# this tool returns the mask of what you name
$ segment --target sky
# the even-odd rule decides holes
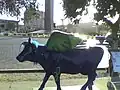
[[[64,15],[64,11],[62,7],[62,3],[61,5],[62,0],[54,0],[54,21],[56,24],[57,25],[62,25],[62,20],[60,19],[65,19]],[[93,13],[97,11],[92,7],[89,7],[89,11],[88,9],[89,13],[89,14],[83,17],[82,18],[81,22],[86,23],[86,22],[90,22],[93,18]],[[41,11],[45,11],[45,0],[38,0],[39,6],[39,10]],[[14,17],[10,17],[9,15],[9,17],[5,15],[0,15],[0,19],[16,20],[18,19]],[[23,13],[24,15],[24,10],[25,9],[21,10],[21,17],[19,18],[23,18],[24,17]],[[64,23],[65,25],[69,23],[69,20],[67,19],[63,21],[65,22]],[[23,23],[21,20],[19,24],[23,24]]]

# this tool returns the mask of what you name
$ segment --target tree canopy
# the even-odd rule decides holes
[[[95,12],[95,17],[94,19],[98,21],[103,20],[105,20],[105,16],[113,17],[117,14],[120,14],[120,0],[63,0],[63,9],[64,7],[66,17],[71,18],[75,18],[79,15],[82,15],[85,10],[87,13],[87,6],[91,5],[91,1],[92,3],[92,5],[96,8],[97,12],[96,14]]]
[[[36,8],[37,7],[36,2],[36,0],[0,0],[0,14],[6,14],[12,16],[19,16],[20,14],[20,9],[24,8],[22,7],[29,8],[27,7],[32,7]]]
[[[119,31],[120,17],[120,0],[63,0],[63,7],[65,11],[65,16],[71,19],[77,19],[75,18],[79,15],[82,16],[83,14],[87,14],[88,12],[88,6],[92,5],[96,8],[97,12],[94,15],[94,20],[96,20],[98,22],[102,20],[104,22],[108,24],[106,25],[109,25],[112,31],[112,35],[114,40],[117,40],[117,32]],[[109,20],[109,18],[113,18],[117,15],[119,15],[119,16],[116,22],[114,24],[113,22]]]
[[[27,23],[34,17],[35,18],[39,18],[41,16],[37,13],[38,11],[32,7],[30,7],[27,9],[26,10],[24,14],[24,24],[26,22]]]
[[[91,0],[86,1],[88,0],[63,0],[63,7],[65,11],[65,16],[69,18],[76,18],[78,14],[79,15],[82,15],[83,11],[87,10],[86,7],[87,6],[91,5],[90,4],[90,2]],[[76,10],[80,9],[79,10],[79,11]]]
[[[91,1],[92,3],[92,5],[96,8],[97,12],[97,13],[94,14],[94,18],[98,23],[100,20],[104,21],[111,26],[112,24],[112,22],[106,18],[108,17],[111,18],[109,17],[113,18],[115,15],[120,14],[120,0],[63,0],[63,7],[65,11],[65,16],[72,19],[77,17],[79,14],[80,16],[84,14],[83,13],[85,10],[87,13],[87,8],[90,4],[91,6]]]

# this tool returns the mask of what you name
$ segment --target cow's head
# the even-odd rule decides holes
[[[30,39],[29,37],[28,42],[23,42],[20,47],[23,46],[25,47],[23,49],[18,56],[15,58],[20,62],[26,61],[30,61],[34,62],[33,59],[34,61],[34,56],[36,48],[35,43],[34,45],[31,41],[31,37]]]

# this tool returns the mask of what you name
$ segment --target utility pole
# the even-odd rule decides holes
[[[53,12],[54,0],[45,0],[45,26],[44,24],[46,32],[51,32],[53,29]]]

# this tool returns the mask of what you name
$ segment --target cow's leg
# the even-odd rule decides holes
[[[39,89],[37,90],[44,90],[42,89],[46,86],[45,85],[49,78],[51,74],[47,73],[46,73],[42,83]]]
[[[56,73],[54,74],[53,75],[57,86],[57,90],[61,90],[60,81],[60,75],[62,74],[58,74],[56,78]]]
[[[92,83],[88,85],[88,90],[94,90],[92,89],[93,81]]]
[[[97,74],[95,73],[97,72],[90,72],[92,73],[88,74],[88,79],[86,83],[82,86],[81,90],[86,90],[87,87],[92,84],[95,79]],[[91,89],[90,87],[89,89]]]

